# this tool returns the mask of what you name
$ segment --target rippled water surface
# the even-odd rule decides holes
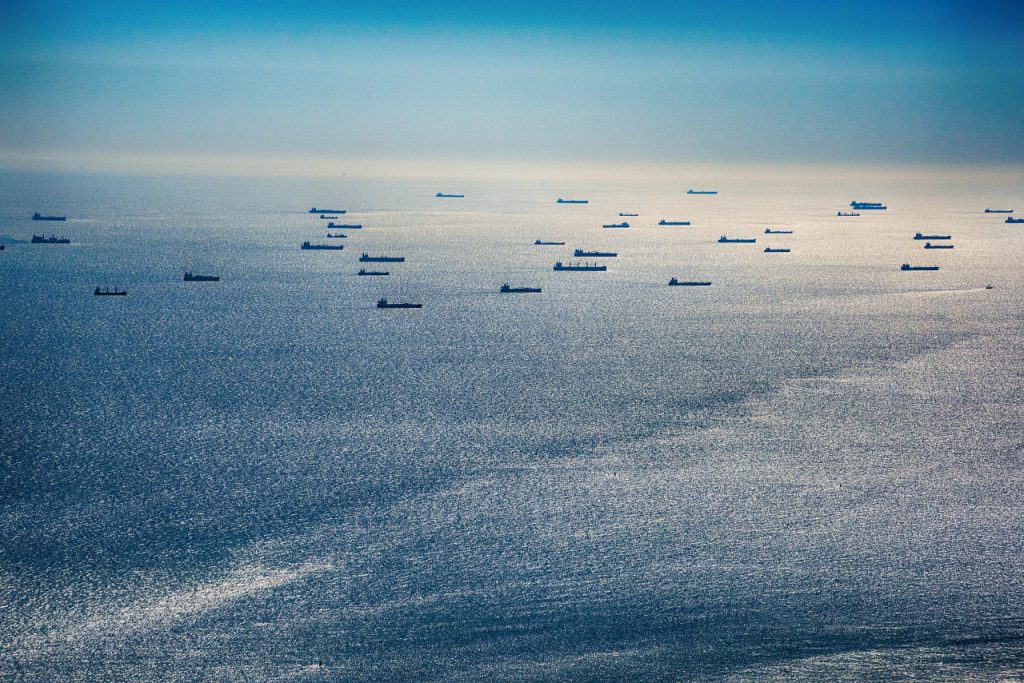
[[[0,312],[0,483],[0,677],[9,680],[395,680],[989,679],[1024,677],[1024,513],[1022,509],[1024,228],[982,212],[987,206],[1024,208],[1021,176],[928,176],[859,183],[816,176],[797,186],[768,172],[717,180],[718,196],[688,196],[680,185],[463,181],[458,187],[406,180],[295,180],[7,174],[0,176],[0,278],[6,294]],[[348,207],[342,252],[300,251],[302,240],[329,242],[310,205]],[[617,251],[606,273],[553,273],[574,247]],[[406,256],[387,278],[356,277],[362,251]],[[887,201],[890,210],[847,219],[834,216],[854,198]],[[924,251],[917,230],[953,234],[954,250]],[[23,243],[42,229],[72,238],[68,246]],[[422,310],[377,310],[379,296],[425,304]],[[790,254],[762,253],[766,226],[795,231],[769,239]],[[543,287],[542,294],[500,295],[501,283]],[[221,275],[220,283],[183,283],[184,270]],[[709,288],[668,288],[671,277],[714,281]],[[28,221],[36,210],[69,215],[65,224]],[[96,285],[127,287],[128,297],[93,297]],[[899,272],[902,262],[941,265],[938,272]],[[756,245],[715,243],[721,235],[758,237]],[[586,196],[588,205],[555,205],[557,196]],[[691,227],[656,227],[659,218],[693,220]],[[437,190],[466,192],[465,199],[435,199]],[[532,245],[535,239],[566,241],[566,247]],[[630,220],[627,231],[600,226]]]

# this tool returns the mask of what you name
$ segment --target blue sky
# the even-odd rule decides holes
[[[111,155],[282,156],[391,160],[455,159],[522,162],[1017,163],[1024,161],[1024,3],[910,2],[808,3],[788,2],[665,2],[375,3],[163,3],[58,3],[17,1],[0,7],[0,153],[24,155]]]

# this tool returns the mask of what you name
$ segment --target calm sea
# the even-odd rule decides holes
[[[501,680],[1008,679],[1024,677],[1024,356],[1024,230],[984,208],[1024,208],[1024,175],[957,173],[793,177],[768,170],[692,181],[720,189],[718,196],[688,196],[683,183],[598,182],[242,179],[10,173],[0,175],[0,284],[0,678],[14,681]],[[604,273],[552,272],[576,248],[617,251]],[[363,252],[405,256],[385,278],[357,277]],[[348,209],[346,239],[330,240],[312,205]],[[851,200],[885,201],[890,210],[839,219]],[[924,250],[916,232],[952,234],[953,250]],[[421,310],[377,310],[380,297],[425,304]],[[25,243],[43,231],[71,238],[70,246]],[[300,251],[303,240],[345,244],[344,251]],[[182,283],[185,270],[222,276],[219,283]],[[544,288],[541,294],[499,295],[504,283]],[[666,287],[672,278],[713,281],[711,288]],[[127,297],[93,297],[95,286],[127,287]],[[32,212],[68,214],[66,223],[32,222]],[[716,244],[722,235],[756,237],[757,244]],[[942,266],[937,272],[900,272],[903,263]],[[588,205],[556,205],[558,197],[587,197]],[[657,227],[661,219],[693,221],[690,227]],[[465,192],[465,199],[436,199],[436,191]],[[601,229],[624,219],[629,230]]]

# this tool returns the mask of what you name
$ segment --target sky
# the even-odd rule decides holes
[[[709,163],[1024,164],[1024,2],[732,2],[444,2],[167,2],[8,2],[0,4],[0,161],[185,159],[326,159],[388,161],[466,160],[499,163]]]

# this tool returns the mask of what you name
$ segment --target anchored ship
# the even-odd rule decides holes
[[[581,199],[568,199],[558,198],[556,203],[561,204],[589,204],[589,200]]]
[[[578,248],[574,252],[574,257],[593,257],[597,258],[604,257],[617,257],[617,252],[586,251]]]
[[[66,216],[50,216],[42,215],[37,212],[32,215],[32,220],[41,221],[66,221]]]
[[[629,228],[630,224],[627,222],[621,222],[623,223],[611,224],[605,224],[601,226],[604,228]]]
[[[506,283],[501,286],[499,291],[502,293],[541,293],[542,289],[541,288],[527,287],[513,287]]]
[[[949,244],[932,244],[931,242],[927,242],[924,246],[925,249],[953,249],[955,245]]]
[[[101,289],[98,285],[95,289],[93,294],[96,296],[127,296],[127,290],[120,290],[115,287],[113,290],[106,288]]]
[[[996,209],[986,208],[984,213],[995,213],[1006,214],[1013,213],[1014,209]]]
[[[793,230],[774,230],[766,227],[764,234],[793,234]]]
[[[312,244],[308,241],[302,242],[301,249],[304,250],[340,250],[344,249],[344,245],[332,245],[316,244]]]
[[[564,264],[560,261],[554,264],[553,271],[607,271],[607,266],[594,263],[573,263],[571,262]]]
[[[663,219],[658,222],[658,226],[687,226],[691,225],[691,221],[670,221]]]
[[[621,217],[636,217],[639,215],[636,213],[620,212],[618,215]]]
[[[764,249],[764,253],[788,253],[792,250],[789,248],[777,248],[767,247]]]
[[[951,239],[951,235],[927,235],[917,232],[913,239],[916,240],[947,240]]]
[[[887,208],[885,205],[879,202],[864,202],[853,200],[850,204],[851,207],[856,210],[886,210]]]
[[[184,275],[183,281],[188,282],[215,282],[220,281],[220,276],[200,275],[194,274],[191,272],[185,272]]]
[[[336,215],[330,215],[322,214],[318,217],[321,219],[330,220],[336,219],[339,217]]]
[[[860,214],[856,212],[847,212],[839,211],[836,215],[840,217],[853,217],[860,216]]]
[[[545,241],[539,239],[534,242],[534,245],[547,245],[558,246],[565,245],[565,241]]]
[[[398,256],[371,256],[364,252],[359,258],[359,262],[404,262],[406,257]]]
[[[454,194],[438,192],[435,195],[436,198],[463,198],[466,196],[463,194]]]
[[[711,286],[712,283],[709,281],[681,281],[674,277],[673,277],[668,281],[668,286]]]
[[[313,207],[307,213],[314,214],[343,214],[347,213],[347,210],[333,209],[324,209]]]
[[[347,235],[346,235],[342,233],[337,233],[335,234],[329,233],[325,236],[328,238],[347,238]]]
[[[717,195],[719,191],[713,190],[700,190],[688,189],[687,194],[690,195]]]
[[[730,238],[724,235],[723,235],[718,239],[718,243],[755,243],[757,238]]]
[[[70,244],[70,239],[63,236],[59,238],[53,235],[48,237],[33,234],[31,241],[34,244]]]
[[[935,271],[939,270],[939,266],[913,266],[909,264],[905,263],[901,265],[900,271]]]
[[[418,303],[392,303],[383,297],[377,301],[376,308],[389,308],[412,309],[422,308],[424,304]]]
[[[361,276],[388,276],[390,271],[371,271],[361,268],[356,275]]]
[[[338,224],[331,222],[327,225],[327,229],[362,229],[364,225],[358,224]]]
[[[1024,218],[1019,218],[1007,217],[1005,221],[1005,223],[1010,224],[1020,223],[1024,223]]]

